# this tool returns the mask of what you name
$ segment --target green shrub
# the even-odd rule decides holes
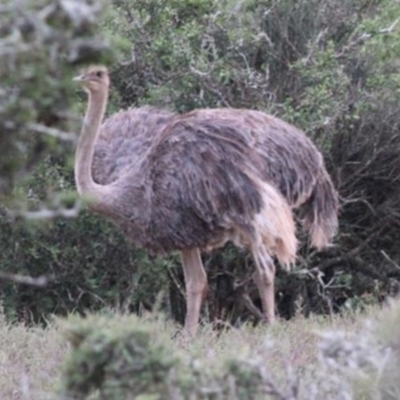
[[[28,208],[37,210],[46,198],[51,209],[74,202],[70,157],[72,145],[62,146],[47,135],[31,137],[31,123],[63,129],[70,127],[71,89],[69,82],[73,66],[105,54],[97,32],[115,38],[125,60],[111,67],[113,85],[110,111],[149,103],[179,111],[202,107],[226,106],[256,108],[275,114],[301,127],[321,148],[342,200],[340,233],[334,247],[318,254],[308,248],[305,237],[298,260],[298,270],[293,274],[278,273],[277,292],[279,314],[287,318],[299,313],[329,313],[380,301],[398,290],[400,253],[397,244],[400,209],[399,162],[399,78],[397,58],[400,30],[395,17],[400,11],[398,3],[386,0],[344,1],[303,0],[299,2],[267,0],[262,1],[204,0],[166,1],[114,0],[97,24],[95,18],[98,2],[86,6],[88,11],[76,24],[70,9],[61,0],[46,8],[47,2],[32,3],[33,10],[53,10],[50,19],[39,13],[10,9],[13,23],[3,22],[0,40],[13,39],[10,29],[17,29],[22,45],[30,44],[32,35],[21,34],[33,17],[36,48],[0,64],[0,76],[6,89],[0,92],[0,113],[1,177],[10,194],[12,177],[23,176],[7,199],[26,198]],[[0,217],[0,266],[6,272],[53,277],[46,289],[6,284],[1,286],[0,295],[9,316],[32,316],[35,321],[45,314],[111,307],[121,307],[135,310],[151,308],[154,303],[182,322],[184,312],[183,279],[176,255],[164,260],[154,260],[141,251],[133,251],[108,222],[84,212],[74,220],[60,218],[32,227]],[[211,283],[203,316],[211,321],[228,319],[232,323],[258,319],[248,309],[248,300],[259,306],[257,294],[249,278],[253,264],[247,255],[228,246],[224,252],[203,256]],[[23,88],[15,99],[9,96],[10,88],[19,85]],[[95,54],[84,51],[95,40]],[[74,110],[82,111],[84,105],[78,100]],[[46,32],[52,32],[48,46],[44,40]],[[27,168],[35,173],[26,175]]]
[[[24,174],[38,162],[44,154],[50,151],[55,155],[62,156],[63,150],[54,138],[64,138],[70,142],[75,136],[67,133],[71,126],[69,112],[74,89],[71,81],[74,67],[90,62],[108,59],[110,52],[106,42],[97,34],[96,19],[99,14],[98,3],[59,0],[55,1],[43,0],[37,1],[29,0],[17,1],[7,0],[1,4],[0,21],[0,44],[1,48],[0,67],[0,146],[2,155],[0,159],[0,194],[10,193],[15,177]]]
[[[360,321],[360,315],[352,314],[337,320],[337,329],[327,332],[327,319],[311,322],[314,332],[310,332],[310,326],[303,332],[301,317],[289,323],[280,323],[273,329],[255,331],[247,327],[222,333],[217,340],[211,338],[212,332],[204,330],[195,338],[179,337],[171,340],[171,327],[163,320],[142,319],[132,316],[110,315],[92,315],[85,319],[71,318],[61,323],[72,348],[65,365],[63,376],[62,393],[66,398],[80,399],[229,399],[236,398],[252,400],[265,398],[273,400],[354,399],[374,400],[399,398],[399,304],[393,303],[390,307],[375,309],[370,316],[378,316],[373,323],[368,319]],[[284,341],[290,339],[290,351],[286,354]],[[307,349],[298,348],[297,335]],[[318,326],[324,330],[318,333],[314,331]],[[359,321],[353,327],[349,321]],[[311,347],[309,340],[314,337]]]

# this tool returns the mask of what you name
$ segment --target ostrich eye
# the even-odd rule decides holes
[[[104,75],[103,74],[102,71],[97,71],[96,74],[97,77],[100,78]]]

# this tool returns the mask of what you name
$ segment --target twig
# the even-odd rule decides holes
[[[108,304],[107,304],[105,300],[95,293],[89,290],[83,288],[79,286],[77,287],[80,292],[77,300],[79,301],[81,297],[85,294],[88,294],[95,298],[98,301],[104,306],[107,307]]]
[[[44,209],[36,211],[25,211],[7,210],[7,215],[12,219],[16,219],[14,218],[21,217],[30,220],[49,219],[58,217],[73,218],[77,217],[82,207],[82,203],[77,200],[73,208],[61,208],[53,210],[49,209]]]
[[[384,250],[381,250],[381,252],[385,259],[391,263],[394,267],[400,270],[400,266],[388,256]]]
[[[255,316],[262,321],[263,319],[264,321],[264,317],[262,313],[255,305],[248,294],[249,293],[243,293],[242,296],[243,303],[249,312]]]
[[[5,280],[11,281],[15,283],[23,284],[33,286],[40,287],[44,287],[48,285],[49,281],[54,279],[54,276],[48,277],[43,275],[36,278],[30,277],[32,276],[28,276],[17,274],[13,274],[4,272],[0,272],[0,279]]]
[[[186,295],[184,290],[180,284],[177,278],[174,273],[173,274],[171,267],[170,269],[168,266],[167,271],[171,278],[181,295],[185,298],[186,298]]]
[[[367,33],[363,32],[359,37],[357,37],[351,41],[345,46],[343,48],[340,52],[335,55],[336,58],[339,58],[343,56],[349,51],[356,46],[362,43],[366,40],[371,38],[373,36],[371,33]],[[380,30],[375,33],[379,34],[388,34],[392,33],[392,32],[400,20],[399,16],[389,27],[380,29]]]
[[[70,133],[65,132],[57,129],[48,127],[44,125],[36,123],[30,123],[26,126],[30,129],[38,133],[43,133],[61,140],[70,141],[75,143],[77,140],[77,135]]]
[[[324,29],[318,33],[317,37],[314,42],[313,42],[307,55],[304,60],[304,64],[306,64],[309,62],[315,51],[315,50],[319,44],[326,34],[328,30],[326,27],[325,29]]]
[[[384,28],[380,30],[379,29],[379,33],[384,34],[391,33],[394,29],[397,24],[400,20],[400,17],[398,17],[393,23],[393,24],[386,28]]]

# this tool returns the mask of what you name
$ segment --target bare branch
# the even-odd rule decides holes
[[[28,211],[24,210],[20,211],[14,210],[6,210],[8,216],[13,219],[19,217],[26,218],[24,219],[32,220],[49,219],[58,217],[73,218],[77,217],[82,207],[82,203],[79,200],[75,202],[74,208],[68,208],[48,209],[43,209],[36,211]]]
[[[358,45],[363,43],[365,40],[370,39],[373,35],[374,34],[364,32],[359,36],[353,38],[351,34],[350,38],[349,43],[345,46],[343,48],[340,52],[336,54],[336,58],[338,58],[342,57]],[[388,34],[392,33],[394,29],[400,20],[399,16],[389,27],[380,29],[377,33],[378,34]]]
[[[396,268],[400,270],[400,266],[393,260],[390,258],[384,250],[381,250],[381,253],[387,261],[391,264]]]
[[[38,133],[43,133],[61,140],[70,141],[74,143],[77,141],[77,135],[70,133],[65,132],[57,129],[48,127],[44,125],[37,123],[29,123],[28,125],[28,129],[30,129]]]
[[[257,317],[260,321],[264,321],[264,317],[262,313],[255,305],[248,294],[249,293],[243,293],[242,296],[242,300],[244,305],[250,313]]]
[[[201,71],[197,69],[191,64],[189,66],[190,71],[195,75],[199,77],[205,77],[210,75],[213,69],[213,66],[210,67],[208,71]]]
[[[310,49],[307,56],[305,57],[304,62],[306,64],[309,62],[313,55],[316,49],[326,34],[327,34],[328,30],[327,28],[326,28],[319,32],[319,33],[314,41],[310,47]]]
[[[387,34],[392,32],[400,20],[400,17],[398,17],[393,23],[393,24],[386,28],[381,29],[379,32],[379,33],[383,34]]]
[[[18,274],[13,274],[4,272],[0,272],[0,280],[6,280],[11,281],[15,283],[22,284],[39,287],[43,287],[47,286],[50,281],[54,279],[54,275],[49,277],[43,275],[36,278],[29,276],[22,275]]]

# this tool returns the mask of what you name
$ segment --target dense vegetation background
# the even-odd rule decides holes
[[[400,62],[400,2],[391,0],[242,0],[115,0],[108,2],[66,0],[9,1],[0,6],[0,276],[0,299],[8,318],[43,322],[50,313],[65,314],[71,311],[84,312],[108,307],[139,312],[157,306],[179,322],[184,316],[183,281],[177,254],[165,259],[151,259],[144,251],[132,249],[109,222],[81,210],[75,196],[72,167],[75,142],[86,99],[71,82],[74,71],[87,62],[114,60],[110,63],[113,83],[109,113],[128,107],[150,104],[183,112],[198,107],[242,107],[259,109],[278,116],[304,129],[324,153],[327,165],[341,196],[340,232],[333,247],[319,254],[309,248],[305,239],[294,274],[278,273],[278,307],[280,315],[287,318],[300,313],[330,313],[381,301],[389,295],[397,293],[400,281],[400,248],[397,243],[400,233]],[[259,306],[255,288],[249,280],[252,262],[248,255],[228,246],[224,251],[203,256],[211,283],[203,317],[212,321],[227,320],[234,324],[244,320],[258,321],[250,311],[249,302]],[[16,284],[15,274],[34,277],[46,276],[47,285]],[[37,216],[51,216],[38,223]]]

